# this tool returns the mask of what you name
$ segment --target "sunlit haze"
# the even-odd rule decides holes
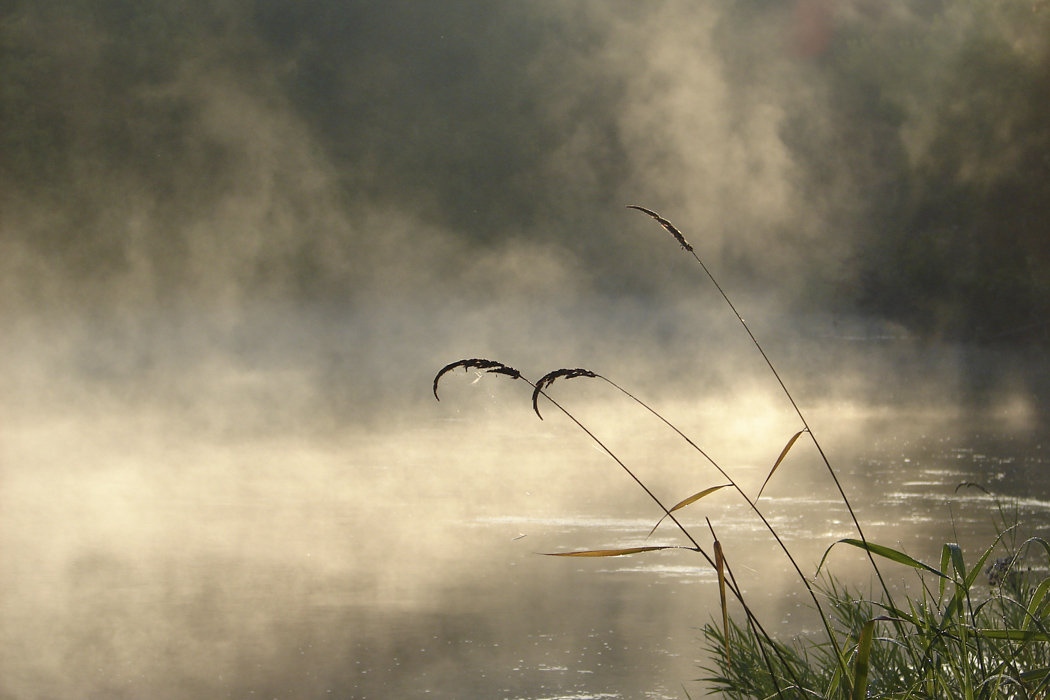
[[[612,450],[668,505],[726,478],[648,410],[598,377],[560,380],[548,392],[594,434],[591,438],[542,396],[535,416],[529,383],[558,368],[584,367],[619,384],[671,421],[754,495],[801,419],[721,291],[728,295],[818,436],[874,535],[925,557],[947,538],[991,533],[989,502],[955,485],[971,481],[1023,503],[1033,529],[1050,525],[1045,436],[1050,387],[1045,360],[1050,304],[1050,4],[1042,0],[973,3],[908,0],[802,0],[739,3],[465,0],[445,3],[248,0],[12,2],[0,9],[0,697],[39,698],[676,698],[700,672],[699,628],[717,611],[713,573],[698,556],[676,551],[586,564],[536,553],[684,541],[667,522],[645,540],[663,512],[604,450]],[[769,536],[727,488],[682,519],[709,543],[708,517],[762,609],[792,634],[808,629],[798,585]],[[772,516],[808,567],[853,527],[810,439],[794,446],[764,492]],[[431,388],[437,370],[461,358],[488,358],[518,369],[525,380],[461,368],[442,376],[438,403]],[[674,223],[707,270],[654,219],[628,205],[644,206]],[[860,561],[837,551],[830,560],[847,576]]]

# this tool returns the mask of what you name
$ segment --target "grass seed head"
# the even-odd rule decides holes
[[[588,370],[580,368],[572,369],[561,369],[550,372],[539,379],[534,386],[534,390],[532,400],[534,410],[541,419],[543,418],[538,409],[538,398],[545,388],[550,386],[558,379],[568,379],[580,377],[598,378],[597,374]]]
[[[436,374],[433,384],[433,391],[436,399],[440,401],[438,394],[438,384],[442,376],[447,373],[460,367],[466,369],[476,369],[483,370],[488,373],[502,374],[509,376],[514,379],[518,379],[522,377],[519,371],[500,362],[479,358],[460,360],[449,364],[444,367]]]
[[[628,205],[627,208],[638,210],[648,215],[657,221],[666,230],[671,233],[684,249],[690,252],[694,251],[693,247],[688,243],[681,232],[669,221],[651,210],[635,205]]]

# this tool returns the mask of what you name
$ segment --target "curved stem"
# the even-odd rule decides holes
[[[595,376],[603,380],[633,400],[652,414],[675,432],[710,463],[731,485],[749,506],[770,533],[782,550],[796,572],[810,596],[825,628],[845,678],[849,678],[837,638],[817,595],[810,582],[792,554],[775,529],[758,507],[756,501],[752,501],[732,477],[709,455],[678,428],[653,408],[611,380],[601,375]]]
[[[750,338],[777,381],[806,430],[809,434],[838,491],[862,542],[868,543],[862,527],[842,486],[828,458],[800,408],[770,359],[744,319],[714,276],[681,233],[671,222],[652,211],[635,205],[629,205],[628,208],[639,210],[657,221],[666,230],[690,253],[730,308]],[[888,601],[892,604],[893,598],[877,564],[870,550],[866,550],[870,562]]]

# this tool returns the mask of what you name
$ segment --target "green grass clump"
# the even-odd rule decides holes
[[[557,369],[532,382],[515,369],[497,361],[478,358],[450,362],[435,375],[433,388],[436,399],[441,377],[459,368],[506,376],[529,384],[533,408],[542,420],[538,401],[542,397],[579,428],[631,478],[659,508],[660,515],[651,532],[668,520],[684,537],[683,544],[579,551],[552,555],[574,557],[632,556],[665,549],[680,549],[700,555],[717,572],[721,614],[702,629],[709,660],[705,670],[711,691],[732,699],[813,698],[859,700],[863,698],[998,700],[1040,700],[1050,697],[1049,577],[1040,578],[1019,563],[1044,555],[1050,565],[1050,544],[1041,538],[1017,539],[1016,511],[1012,521],[1000,506],[1000,533],[971,567],[966,564],[962,549],[955,543],[944,544],[938,565],[925,564],[896,549],[873,543],[866,537],[843,486],[798,404],[742,316],[680,231],[666,219],[643,207],[633,207],[654,219],[696,260],[741,324],[782,389],[800,424],[777,458],[757,494],[753,498],[697,444],[657,411],[611,380],[585,368]],[[852,520],[857,536],[831,543],[823,558],[839,544],[864,550],[879,589],[878,598],[866,599],[827,573],[821,574],[823,559],[814,576],[808,576],[762,510],[760,496],[790,450],[805,435],[812,442]],[[548,393],[557,381],[581,378],[606,382],[656,416],[717,470],[727,483],[707,485],[668,508],[631,469],[567,409]],[[675,513],[726,487],[737,493],[787,558],[821,622],[823,635],[817,638],[780,640],[770,635],[748,605],[711,521],[706,522],[712,541],[709,552]],[[893,594],[886,584],[879,564],[912,568],[918,580],[917,595]],[[729,615],[730,599],[741,607],[743,619]]]
[[[771,642],[756,636],[750,628],[731,622],[728,629],[709,623],[702,630],[710,660],[704,668],[711,691],[733,700],[768,698],[958,698],[1015,699],[1046,698],[1050,681],[1050,647],[1046,625],[1049,581],[1020,566],[1022,552],[1038,546],[1050,557],[1050,548],[1044,540],[1032,537],[1012,553],[984,566],[995,545],[988,549],[972,569],[966,570],[956,545],[945,545],[942,563],[946,573],[936,576],[920,575],[921,595],[907,598],[904,610],[864,598],[832,577],[824,578],[820,588],[837,634],[842,639],[852,677],[841,679],[830,645],[818,640],[773,640],[772,668],[766,664],[762,648]]]

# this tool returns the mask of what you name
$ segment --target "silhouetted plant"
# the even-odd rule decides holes
[[[449,363],[436,374],[432,388],[437,399],[440,378],[458,368],[475,369],[524,381],[532,387],[532,407],[540,418],[539,398],[544,397],[613,459],[663,512],[648,535],[669,519],[688,541],[682,545],[650,545],[549,554],[562,557],[616,557],[676,548],[700,554],[716,572],[719,587],[720,625],[708,624],[702,629],[713,666],[706,667],[712,690],[730,698],[961,698],[982,700],[1044,698],[1050,685],[1050,642],[1046,620],[1050,612],[1050,577],[1033,585],[1031,571],[1020,571],[1017,565],[1033,546],[1041,546],[1050,561],[1050,544],[1038,537],[1017,543],[1016,527],[997,500],[1002,528],[974,566],[968,568],[958,544],[944,544],[939,567],[927,565],[898,550],[868,541],[840,480],[803,413],[751,329],[683,234],[669,221],[647,208],[631,206],[656,220],[695,259],[740,322],[790,403],[802,426],[787,441],[754,498],[750,498],[731,475],[663,415],[613,381],[589,369],[557,369],[532,382],[515,369],[495,360],[476,358]],[[705,550],[674,513],[726,487],[735,491],[766,528],[793,567],[824,627],[824,639],[783,641],[771,637],[749,607],[711,522],[712,554]],[[668,508],[628,466],[582,422],[548,393],[556,381],[577,378],[597,379],[608,383],[662,421],[720,473],[727,483],[707,486]],[[813,442],[859,535],[829,545],[812,580],[806,576],[783,539],[758,506],[761,495],[793,446],[805,435]],[[841,543],[864,551],[882,590],[879,601],[860,598],[830,575],[817,580],[830,550]],[[921,594],[898,606],[884,580],[876,558],[914,569],[919,578]],[[730,594],[746,613],[743,626],[729,616],[727,601]],[[991,584],[990,594],[980,599],[978,578],[983,570]],[[998,547],[1006,553],[987,562]]]

